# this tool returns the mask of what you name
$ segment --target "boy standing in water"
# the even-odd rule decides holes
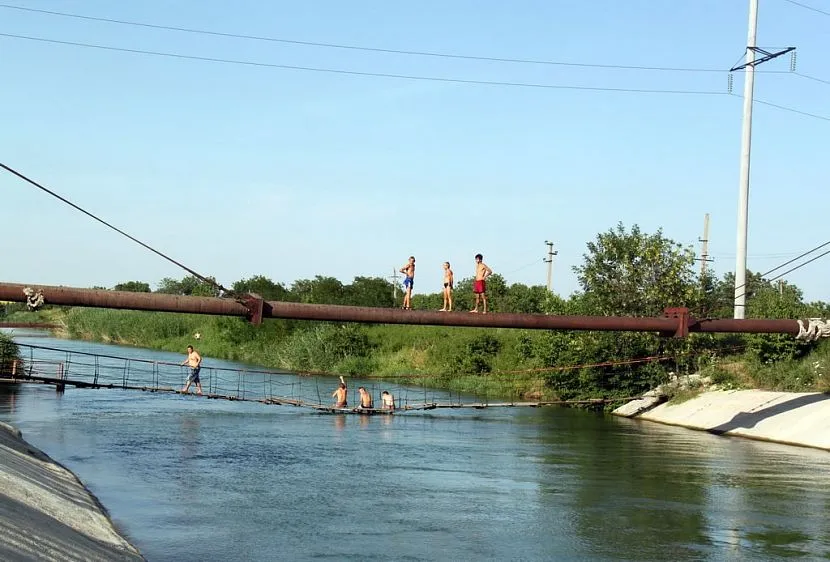
[[[347,387],[342,375],[340,377],[340,383],[338,389],[333,392],[332,396],[335,397],[335,408],[343,408],[347,406]]]
[[[414,256],[410,256],[407,264],[400,269],[400,272],[404,274],[405,276],[403,283],[405,293],[402,308],[406,310],[411,309],[411,296],[414,283],[415,265],[415,260]]]
[[[473,290],[475,297],[475,307],[469,312],[477,313],[480,299],[483,303],[483,308],[482,313],[487,313],[486,284],[486,278],[493,274],[492,270],[483,262],[483,257],[480,253],[475,255],[476,267],[475,280],[473,286]]]
[[[452,311],[452,293],[454,282],[454,276],[449,262],[444,262],[443,266],[444,270],[443,287],[443,308],[439,311]]]
[[[393,397],[388,391],[384,390],[381,395],[382,403],[382,409],[394,411],[395,409],[395,403]]]
[[[373,402],[373,397],[365,388],[361,386],[358,390],[360,396],[359,405],[360,408],[370,409],[374,409]]]

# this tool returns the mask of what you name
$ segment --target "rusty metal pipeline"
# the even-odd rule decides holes
[[[455,313],[337,305],[311,304],[276,301],[265,301],[255,295],[247,295],[239,299],[172,295],[153,293],[139,293],[93,289],[0,283],[0,300],[19,302],[26,302],[25,288],[32,288],[43,295],[46,304],[71,306],[170,312],[243,317],[257,324],[264,318],[277,318],[319,321],[442,326],[561,330],[631,331],[653,332],[682,337],[692,332],[721,333],[777,333],[799,335],[798,321],[789,319],[694,319],[686,308],[668,308],[664,317],[578,316],[502,313],[474,314],[466,312]]]

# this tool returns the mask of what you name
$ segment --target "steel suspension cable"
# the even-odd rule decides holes
[[[199,273],[162,252],[154,248],[122,230],[81,207],[18,171],[5,164],[0,161],[0,167],[8,172],[66,204],[136,243],[186,271],[201,281],[212,286],[220,291],[227,293],[231,292],[219,283]]]

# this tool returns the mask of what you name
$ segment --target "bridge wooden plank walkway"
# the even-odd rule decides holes
[[[380,408],[340,407],[286,397],[248,398],[225,394],[185,392],[178,388],[165,386],[129,385],[113,383],[93,383],[85,381],[26,374],[0,378],[0,383],[11,384],[21,383],[54,385],[58,387],[69,386],[86,389],[116,389],[176,394],[206,399],[261,403],[267,405],[287,405],[306,408],[322,413],[335,414],[378,415],[391,415],[398,413],[444,409],[479,409],[502,408],[538,408],[548,406],[599,404],[637,399],[641,396],[607,399],[561,400],[545,401],[508,401],[486,402],[427,402],[401,405],[393,410]]]
[[[294,406],[325,414],[368,415],[385,415],[438,410],[450,410],[504,408],[536,408],[561,405],[599,405],[611,402],[629,401],[641,397],[602,398],[578,400],[483,400],[469,396],[465,400],[449,398],[446,392],[408,385],[396,386],[394,382],[383,382],[396,398],[395,409],[349,407],[341,408],[325,402],[328,392],[321,392],[320,382],[327,386],[332,383],[330,374],[308,375],[281,371],[203,366],[201,374],[202,394],[182,391],[189,371],[179,363],[115,356],[33,345],[18,344],[28,351],[28,358],[15,361],[10,365],[0,365],[0,383],[52,384],[61,393],[67,386],[82,389],[118,389],[144,392],[185,395],[213,400],[252,402],[268,405]]]

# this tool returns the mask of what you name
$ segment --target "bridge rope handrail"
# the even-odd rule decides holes
[[[174,362],[136,358],[88,352],[31,344],[17,343],[17,346],[23,348],[38,349],[78,355],[103,358],[140,363],[173,366],[182,366],[181,363]],[[213,366],[208,367],[203,367],[219,371],[240,372],[246,372],[256,374],[282,375],[287,374],[296,374],[298,372],[281,369],[247,369]]]

